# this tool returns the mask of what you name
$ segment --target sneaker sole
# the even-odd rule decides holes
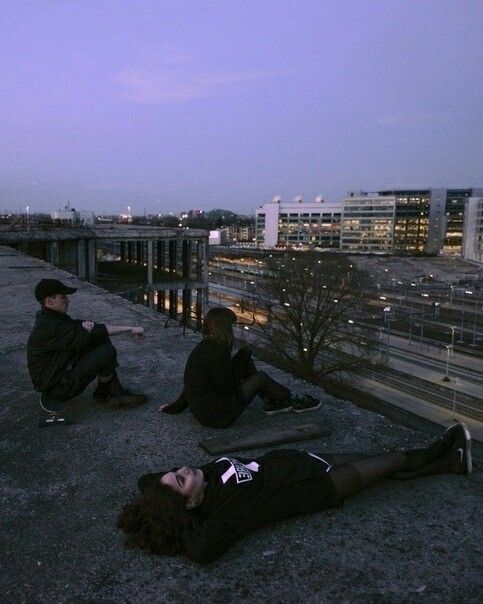
[[[321,406],[322,403],[320,401],[316,406],[308,407],[309,408],[300,409],[292,408],[292,411],[295,413],[302,413],[316,410],[317,409]]]
[[[469,475],[472,471],[472,464],[471,441],[471,435],[469,430],[464,422],[459,422],[464,432],[466,447],[466,464],[465,473]]]
[[[274,415],[282,413],[286,413],[292,411],[292,407],[291,406],[283,409],[274,410],[270,411],[263,409],[263,412],[268,415]]]

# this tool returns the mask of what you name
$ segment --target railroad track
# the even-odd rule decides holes
[[[467,416],[483,422],[483,399],[448,388],[420,378],[401,373],[391,369],[383,369],[368,373],[375,380],[397,389],[442,407],[453,410]]]
[[[440,370],[444,375],[446,368],[446,363],[437,359],[433,359],[417,353],[409,353],[405,351],[402,351],[395,347],[389,347],[390,357],[394,357],[407,362],[411,362],[433,369]],[[475,384],[483,386],[483,374],[475,371],[466,369],[459,365],[452,364],[450,366],[450,375],[459,378],[464,379]]]

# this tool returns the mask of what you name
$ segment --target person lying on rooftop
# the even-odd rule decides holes
[[[225,428],[232,424],[242,413],[254,398],[259,394],[264,400],[264,410],[268,415],[292,410],[298,412],[313,410],[320,406],[320,402],[310,396],[292,394],[289,389],[275,381],[267,373],[257,370],[251,357],[251,351],[246,347],[239,350],[235,355],[231,355],[234,342],[233,325],[238,321],[235,313],[226,307],[216,307],[208,310],[203,323],[203,339],[189,355],[184,372],[184,389],[177,401],[170,405],[162,404],[158,410],[168,413],[178,413],[189,407],[194,417],[204,426],[216,428]]]
[[[116,370],[117,364],[117,352],[108,336],[127,333],[140,338],[144,337],[143,327],[133,326],[112,326],[90,320],[72,319],[67,313],[69,302],[68,296],[76,292],[76,288],[72,288],[55,279],[43,279],[35,286],[35,296],[42,308],[37,312],[34,325],[27,342],[27,356],[28,368],[34,388],[41,393],[41,404],[44,410],[52,414],[57,414],[66,407],[66,402],[82,393],[88,385],[97,377],[99,382],[92,396],[95,400],[112,408],[133,407],[145,403],[147,399],[145,395],[132,393],[121,385]]]
[[[185,554],[194,561],[202,564],[214,561],[226,552],[232,544],[252,530],[268,523],[341,505],[343,501],[384,478],[407,479],[442,473],[470,474],[472,469],[471,456],[471,437],[465,425],[460,423],[448,429],[440,439],[425,449],[398,451],[367,455],[336,455],[325,453],[311,453],[295,450],[274,450],[254,459],[223,457],[203,466],[186,466],[168,471],[144,475],[137,481],[141,494],[137,499],[123,508],[118,517],[117,525],[126,535],[125,543],[128,547],[139,548],[147,553],[161,555]]]

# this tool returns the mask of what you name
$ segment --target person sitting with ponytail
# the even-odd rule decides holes
[[[208,311],[203,322],[203,339],[189,355],[184,372],[184,389],[177,401],[170,405],[163,404],[158,408],[161,412],[175,414],[189,407],[194,417],[204,426],[215,428],[225,428],[232,424],[242,413],[254,398],[258,395],[264,399],[264,412],[269,415],[290,411],[300,412],[317,409],[321,402],[308,395],[296,395],[273,379],[265,372],[257,370],[251,357],[251,351],[245,347],[232,356],[232,351],[234,342],[233,327],[237,320],[235,313],[226,307],[215,307]]]

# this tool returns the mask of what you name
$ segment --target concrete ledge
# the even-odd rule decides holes
[[[25,256],[0,248],[0,316],[2,320],[0,406],[2,471],[0,477],[2,547],[0,551],[0,588],[4,602],[265,602],[411,602],[419,598],[444,602],[478,602],[480,574],[477,567],[483,474],[477,470],[471,477],[437,476],[406,483],[384,482],[332,511],[287,521],[259,531],[238,542],[217,564],[203,569],[180,557],[160,559],[125,549],[115,523],[118,509],[136,493],[136,478],[142,473],[189,462],[202,464],[211,458],[195,444],[218,433],[197,424],[188,412],[175,417],[157,413],[158,403],[173,400],[180,390],[185,360],[200,336],[189,331],[184,338],[179,327],[163,328],[165,317],[80,280],[39,260],[28,258],[29,269],[8,268],[27,264]],[[122,379],[133,388],[144,390],[150,397],[149,405],[127,412],[104,411],[89,400],[91,389],[76,401],[78,424],[61,428],[37,429],[37,396],[31,389],[26,370],[25,343],[37,306],[33,296],[34,283],[44,276],[59,278],[79,288],[69,309],[73,316],[120,324],[139,323],[148,331],[143,345],[123,336],[117,339]],[[310,451],[374,451],[426,445],[434,435],[409,429],[383,416],[335,398],[276,369],[258,364],[292,389],[308,392],[324,401],[319,410],[303,417],[293,414],[267,417],[257,400],[225,434],[237,436],[256,429],[292,427],[308,420],[325,422],[332,430],[331,436],[297,445]],[[259,448],[241,457],[260,455]]]

